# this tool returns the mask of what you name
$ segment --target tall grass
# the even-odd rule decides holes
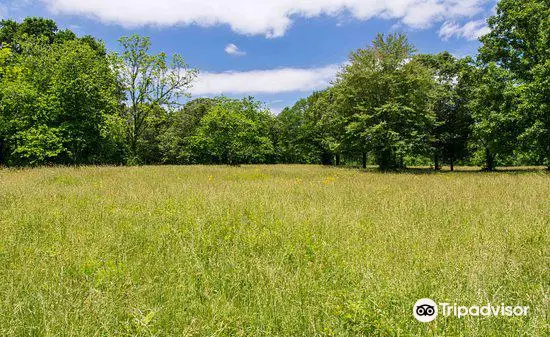
[[[241,167],[48,168],[0,172],[0,336],[262,336],[266,335],[289,336],[548,336],[550,300],[550,175],[542,173],[493,173],[390,174],[308,166],[251,166]],[[412,305],[423,296],[442,302],[476,305],[491,303],[530,306],[529,316],[509,318],[477,317],[440,317],[431,323],[417,323],[412,314]]]

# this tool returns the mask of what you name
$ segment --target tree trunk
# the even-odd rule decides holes
[[[4,156],[3,141],[4,140],[0,139],[0,168],[3,165],[4,161]]]
[[[494,169],[494,156],[489,149],[486,149],[486,166],[485,170],[488,171],[493,171]]]
[[[454,159],[452,156],[450,159],[450,169],[452,173],[454,170]]]
[[[321,155],[321,161],[322,165],[328,166],[333,164],[333,156],[331,153],[327,152],[323,152]]]
[[[362,168],[365,169],[367,168],[367,153],[363,152],[362,155]]]
[[[400,156],[398,156],[392,152],[390,151],[386,151],[382,153],[381,154],[378,160],[379,168],[382,171],[392,171],[401,169],[405,168],[404,161],[404,157]]]

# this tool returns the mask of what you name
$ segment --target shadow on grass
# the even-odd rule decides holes
[[[461,173],[480,174],[495,174],[499,173],[514,174],[531,174],[533,173],[550,174],[550,170],[545,167],[539,166],[541,167],[499,167],[492,171],[488,171],[478,167],[455,167],[454,171],[452,171],[447,167],[437,171],[429,167],[409,167],[404,169],[394,170],[381,170],[375,166],[370,166],[365,169],[355,166],[356,167],[348,166],[342,166],[341,168],[360,170],[361,172],[378,173],[407,174],[420,174],[424,175],[433,174],[457,174]]]

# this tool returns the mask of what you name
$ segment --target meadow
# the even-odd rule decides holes
[[[540,171],[483,173],[479,172],[393,173],[313,166],[278,166],[213,167],[207,166],[44,168],[0,171],[0,336],[550,336],[550,174]],[[530,306],[530,314],[524,317],[438,317],[433,323],[417,323],[412,314],[413,303],[424,296],[442,302],[476,305],[489,303]]]

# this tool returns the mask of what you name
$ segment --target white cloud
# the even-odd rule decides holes
[[[246,55],[246,52],[240,50],[239,47],[234,44],[231,43],[226,46],[225,51],[228,54],[236,56],[242,56]]]
[[[339,17],[349,15],[359,20],[366,20],[376,17],[387,19],[396,19],[412,28],[425,28],[436,22],[455,19],[459,17],[470,17],[482,11],[482,4],[489,0],[307,0],[157,0],[153,1],[147,0],[39,0],[46,3],[52,12],[85,15],[95,17],[107,22],[112,22],[127,26],[160,25],[160,26],[187,25],[211,26],[223,24],[229,25],[233,31],[244,34],[260,34],[270,37],[281,37],[291,25],[293,17],[298,16],[309,18],[324,15]]]
[[[477,20],[473,21],[470,21],[462,26],[454,22],[445,22],[441,27],[439,31],[439,36],[446,40],[450,39],[453,36],[470,40],[475,40],[488,33],[490,30],[485,20]]]
[[[191,92],[193,96],[197,96],[227,94],[256,94],[260,93],[271,94],[289,92],[307,92],[326,88],[335,77],[336,73],[340,69],[340,65],[329,65],[329,66],[317,68],[288,68],[265,70],[256,70],[241,72],[234,71],[219,73],[201,73],[198,78],[194,83]]]
[[[421,28],[426,28],[430,26],[435,21],[442,17],[442,15],[445,11],[445,7],[444,3],[439,1],[433,0],[429,0],[427,1],[422,1],[415,5],[410,7],[405,15],[402,20],[404,24],[412,27]]]

